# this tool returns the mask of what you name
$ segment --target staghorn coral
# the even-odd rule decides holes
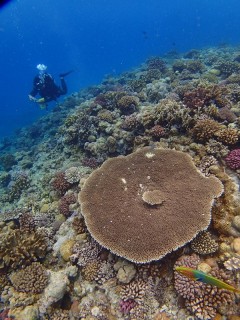
[[[217,311],[219,312],[221,308],[221,312],[224,307],[227,309],[233,303],[234,295],[232,292],[212,286],[208,285],[204,283],[192,280],[186,277],[175,271],[174,275],[175,279],[174,286],[177,291],[185,300],[185,304],[188,310],[198,319],[205,320],[209,320],[213,319],[216,315]],[[184,255],[179,258],[175,264],[175,266],[184,266],[192,268],[196,270],[200,262],[199,258],[196,254],[192,254],[194,255],[188,256]],[[229,277],[221,270],[216,267],[210,271],[211,275],[220,279],[224,281],[229,281]]]
[[[219,131],[222,127],[219,123],[211,119],[201,119],[203,120],[198,120],[192,130],[192,134],[194,138],[198,141],[205,142],[209,140],[215,136]]]
[[[217,251],[218,250],[218,246],[217,242],[213,239],[210,233],[206,231],[202,231],[204,232],[199,233],[195,239],[191,242],[191,247],[193,251],[201,255],[205,255],[213,253]]]
[[[228,145],[232,145],[237,143],[239,139],[239,131],[237,129],[231,128],[224,128],[220,130],[215,134],[215,135],[219,141],[220,141],[224,144]]]
[[[0,259],[1,263],[0,268],[7,267],[14,269],[18,268],[20,266],[25,266],[33,262],[45,257],[47,248],[47,240],[45,235],[38,231],[31,233],[23,233],[18,229],[14,230],[10,230],[0,239]]]
[[[37,294],[42,292],[47,285],[48,283],[48,274],[45,268],[38,262],[33,262],[33,263],[25,268],[10,275],[10,280],[12,284],[16,291]]]
[[[147,147],[125,157],[120,157],[107,160],[100,169],[94,171],[86,181],[79,196],[83,214],[89,232],[100,244],[115,253],[130,260],[137,262],[146,262],[159,259],[168,253],[180,247],[190,240],[199,232],[207,227],[211,218],[210,214],[213,198],[219,196],[223,190],[222,184],[215,177],[205,178],[195,167],[190,156],[184,153],[172,150],[154,149]],[[162,203],[156,206],[149,205],[141,199],[145,191],[160,190]]]
[[[190,127],[193,120],[191,116],[190,115],[189,109],[187,108],[177,101],[172,99],[162,99],[159,104],[155,106],[154,110],[152,117],[153,118],[152,122],[155,124],[159,124],[164,126],[165,127],[169,128],[174,125],[179,126],[183,129]],[[150,125],[152,124],[151,122]]]

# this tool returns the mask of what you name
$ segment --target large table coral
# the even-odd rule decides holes
[[[201,231],[207,228],[211,219],[211,208],[215,197],[220,196],[223,190],[222,183],[214,176],[207,178],[198,171],[189,155],[183,152],[167,149],[155,149],[147,147],[125,157],[120,157],[109,159],[98,169],[91,174],[85,183],[79,197],[87,227],[93,237],[102,245],[118,255],[135,262],[142,263],[160,259],[168,253],[182,246],[191,240]]]

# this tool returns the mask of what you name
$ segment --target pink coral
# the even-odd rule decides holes
[[[137,302],[133,299],[123,300],[123,298],[120,302],[120,311],[124,314],[129,314],[132,309],[137,305]]]
[[[233,150],[229,153],[225,159],[226,163],[230,168],[235,170],[240,168],[240,149],[235,149]]]
[[[65,178],[65,174],[62,172],[57,172],[52,182],[52,185],[55,191],[56,190],[59,194],[63,195],[71,186],[71,185]]]
[[[159,138],[164,136],[165,134],[165,129],[159,125],[156,125],[152,127],[149,131],[150,135],[151,135],[155,138]]]
[[[60,213],[66,216],[67,218],[70,214],[70,210],[69,206],[70,204],[74,204],[76,202],[76,198],[74,194],[72,193],[70,194],[68,194],[64,196],[60,199],[59,208]]]

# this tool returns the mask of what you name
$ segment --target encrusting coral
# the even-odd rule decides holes
[[[194,238],[197,233],[207,228],[211,218],[211,209],[214,198],[220,196],[223,190],[222,184],[217,178],[212,176],[208,178],[204,177],[195,167],[190,156],[182,152],[162,149],[154,149],[146,147],[128,156],[110,159],[105,162],[100,169],[95,170],[86,181],[79,196],[83,214],[89,232],[100,244],[118,255],[130,260],[143,263],[159,259],[168,253],[182,246]],[[142,198],[149,199],[146,203]],[[154,205],[148,205],[149,200]]]

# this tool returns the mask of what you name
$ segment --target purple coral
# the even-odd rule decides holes
[[[122,299],[120,302],[120,309],[121,313],[125,314],[129,314],[132,309],[137,305],[137,303],[134,299],[130,299],[124,300]]]
[[[226,163],[230,168],[235,170],[240,168],[240,149],[235,149],[233,150],[229,153],[225,159]]]

